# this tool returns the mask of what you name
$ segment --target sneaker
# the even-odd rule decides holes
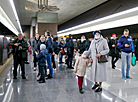
[[[41,80],[41,81],[38,82],[40,83],[45,83],[45,80]]]
[[[51,79],[54,77],[48,76],[46,79],[46,80]]]
[[[22,76],[22,79],[26,79],[26,77],[24,76]]]
[[[41,78],[37,80],[38,82],[43,80]]]
[[[40,73],[38,73],[37,76],[38,78],[40,75]]]
[[[126,79],[126,77],[124,76],[122,76],[122,79]]]
[[[34,66],[34,71],[36,71],[36,68]]]
[[[131,79],[133,78],[129,76],[125,76],[127,77],[126,78]]]
[[[93,85],[92,90],[96,89],[99,85],[98,83],[98,85],[94,84],[94,87]]]
[[[25,61],[25,64],[31,64],[27,61]]]

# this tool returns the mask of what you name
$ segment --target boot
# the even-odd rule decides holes
[[[97,87],[99,88],[94,91],[97,92],[101,92],[102,90],[102,88]]]
[[[83,88],[79,88],[79,91],[82,95],[84,93],[82,89]]]
[[[93,85],[92,90],[96,89],[99,85],[98,83],[98,85],[94,84],[94,87]]]

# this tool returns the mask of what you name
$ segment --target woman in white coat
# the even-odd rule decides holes
[[[91,57],[93,61],[91,73],[91,77],[90,75],[92,81],[95,82],[95,83],[92,88],[93,90],[96,89],[95,92],[101,92],[102,90],[102,82],[106,81],[107,80],[106,75],[106,63],[98,63],[98,57],[101,57],[101,55],[105,55],[109,52],[109,48],[107,42],[107,40],[103,38],[100,31],[95,31],[94,34],[94,39],[91,43],[89,50],[87,52],[88,56],[89,54],[90,56]],[[96,50],[97,48],[97,52]]]

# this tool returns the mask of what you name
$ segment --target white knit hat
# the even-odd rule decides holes
[[[45,44],[41,44],[40,46],[40,50],[42,50],[46,49],[46,45]]]

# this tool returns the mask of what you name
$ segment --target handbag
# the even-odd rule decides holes
[[[136,57],[134,56],[132,56],[131,61],[131,65],[134,67],[136,64]]]
[[[65,55],[65,51],[64,48],[61,48],[60,54],[61,53],[63,55]]]
[[[98,63],[103,63],[108,62],[108,60],[106,56],[107,55],[101,55],[100,58],[98,56]],[[98,54],[98,53],[96,46],[96,42],[95,44],[96,54]]]

